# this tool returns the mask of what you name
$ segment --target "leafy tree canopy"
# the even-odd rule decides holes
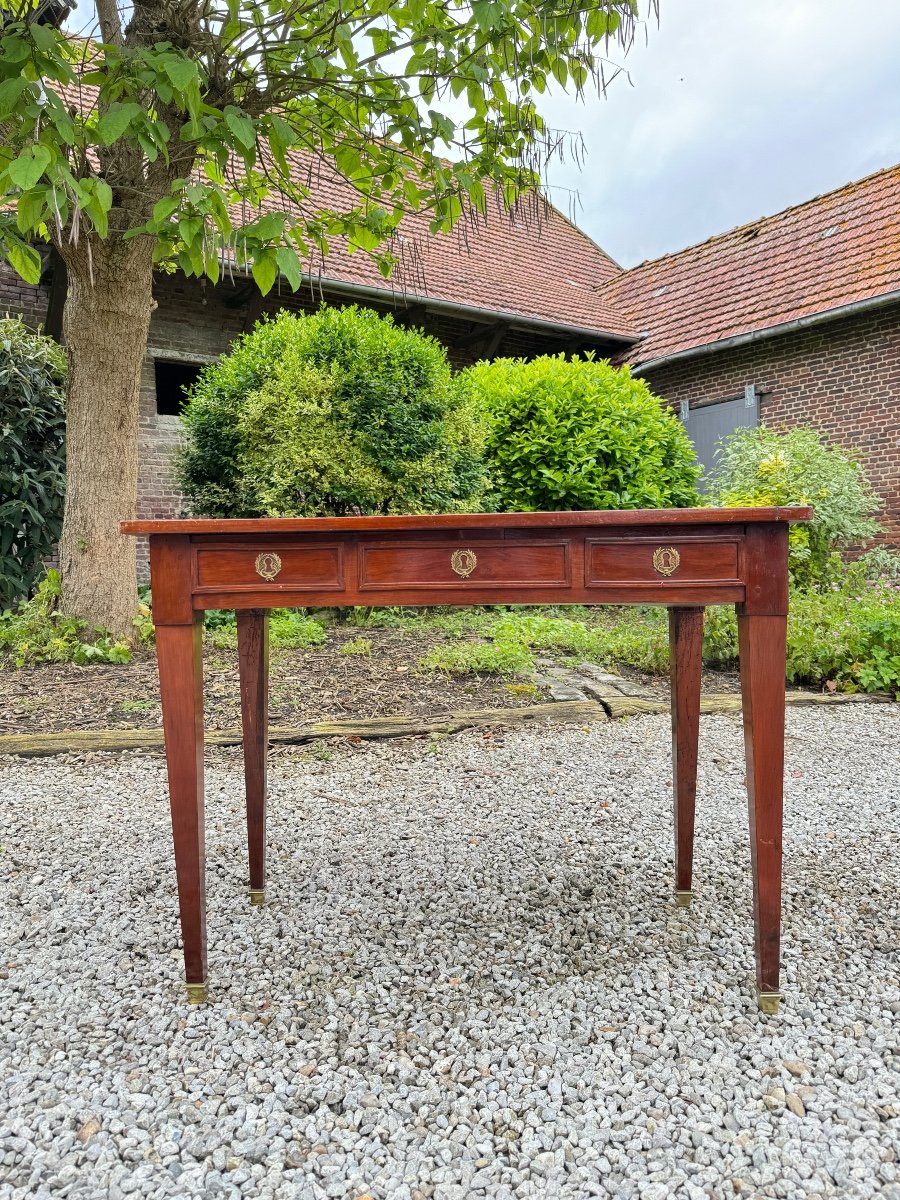
[[[0,217],[0,250],[23,277],[35,283],[42,265],[32,242],[52,239],[62,250],[86,231],[100,238],[153,238],[155,260],[174,262],[187,273],[217,279],[227,259],[249,268],[263,293],[281,272],[296,289],[303,260],[339,236],[353,249],[375,254],[386,276],[394,264],[389,241],[404,211],[427,208],[435,230],[449,228],[468,204],[483,211],[493,184],[507,207],[537,183],[542,164],[561,140],[546,128],[535,102],[553,82],[578,92],[609,79],[609,45],[628,46],[637,20],[637,0],[189,0],[135,0],[121,11],[114,0],[97,0],[98,37],[77,39],[42,21],[41,0],[0,0],[0,194],[7,206]],[[356,198],[350,205],[324,203],[302,162],[309,155],[331,159]]]

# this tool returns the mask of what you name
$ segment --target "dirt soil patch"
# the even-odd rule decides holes
[[[419,668],[418,661],[442,637],[438,634],[427,637],[404,631],[329,626],[325,644],[300,650],[273,648],[270,666],[270,722],[286,726],[324,718],[422,715],[436,717],[464,709],[521,707],[547,699],[546,693],[522,680],[503,679],[493,675],[452,677]],[[156,656],[150,650],[125,665],[47,665],[18,669],[0,669],[0,733],[49,732],[80,729],[146,728],[161,726]],[[205,708],[207,729],[232,729],[240,723],[237,651],[206,646],[204,652]],[[363,636],[372,642],[370,655],[341,655],[341,646]]]

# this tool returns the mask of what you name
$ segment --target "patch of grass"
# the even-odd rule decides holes
[[[453,675],[483,674],[515,675],[528,673],[534,670],[534,660],[527,646],[520,642],[461,642],[435,646],[429,653],[420,659],[420,665],[425,668],[439,670]]]
[[[119,704],[122,711],[127,713],[148,712],[154,710],[157,706],[157,702],[152,700],[130,700],[126,699]]]
[[[326,642],[326,633],[323,622],[306,614],[301,610],[272,609],[270,616],[270,640],[273,648],[301,649]],[[235,613],[226,611],[210,610],[207,614],[204,626],[206,642],[218,649],[232,650],[237,648],[237,627]]]
[[[85,622],[60,613],[61,594],[59,572],[51,569],[39,585],[33,598],[21,604],[17,609],[0,611],[0,658],[9,657],[17,668],[40,663],[75,663],[80,665],[102,663],[126,663],[131,661],[132,649],[127,643],[116,640],[108,631],[101,628],[89,628]]]
[[[314,760],[322,762],[330,762],[333,757],[333,753],[327,746],[324,741],[318,740],[313,740],[309,745],[305,753],[305,756]]]
[[[294,649],[303,648],[324,643],[326,639],[326,632],[322,622],[297,610],[272,610],[270,622],[270,635],[273,646]]]
[[[363,637],[357,637],[346,642],[339,648],[339,655],[343,657],[360,656],[370,656],[372,652],[373,646],[371,639]]]

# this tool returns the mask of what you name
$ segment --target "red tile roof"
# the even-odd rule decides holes
[[[563,328],[586,330],[632,342],[638,331],[599,295],[599,288],[621,270],[590,238],[539,197],[524,200],[518,213],[506,213],[499,204],[489,205],[485,216],[473,214],[448,234],[430,234],[428,214],[414,213],[403,218],[394,250],[400,261],[393,280],[385,281],[374,262],[364,253],[349,254],[346,244],[334,239],[325,258],[313,260],[307,268],[314,277],[383,290],[386,296],[399,290],[411,301],[437,299],[473,307],[511,319],[536,319]],[[359,203],[359,197],[339,175],[330,161],[297,156],[297,171],[311,186],[310,213],[329,207],[342,212]],[[274,197],[266,201],[267,208],[280,207]]]
[[[395,251],[400,262],[391,280],[385,280],[374,262],[364,252],[349,253],[346,243],[333,238],[326,258],[318,256],[302,265],[314,280],[379,289],[387,299],[400,292],[410,303],[436,299],[470,307],[509,321],[538,321],[555,327],[630,342],[636,337],[636,328],[598,294],[601,286],[622,270],[604,251],[557,210],[535,197],[532,204],[526,199],[518,214],[504,212],[499,204],[490,207],[486,216],[475,215],[448,234],[430,234],[428,214],[411,214],[403,219]],[[310,214],[324,210],[347,212],[360,205],[360,196],[338,172],[332,161],[304,153],[290,156],[297,178],[311,187],[311,198],[303,207]],[[96,101],[97,88],[86,85],[60,88],[68,104],[88,111]],[[285,210],[286,204],[273,194],[263,203],[264,210]],[[254,215],[231,209],[235,226]]]
[[[600,290],[602,299],[646,336],[625,356],[636,366],[755,331],[762,330],[900,290],[900,165],[882,171],[774,215],[750,223],[696,245],[607,278]]]

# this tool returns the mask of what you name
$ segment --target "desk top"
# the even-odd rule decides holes
[[[808,506],[779,507],[652,509],[585,511],[478,513],[291,518],[144,520],[122,521],[121,533],[132,535],[200,535],[286,533],[391,532],[451,529],[532,529],[677,525],[740,524],[767,522],[795,522],[810,520],[814,510]]]

